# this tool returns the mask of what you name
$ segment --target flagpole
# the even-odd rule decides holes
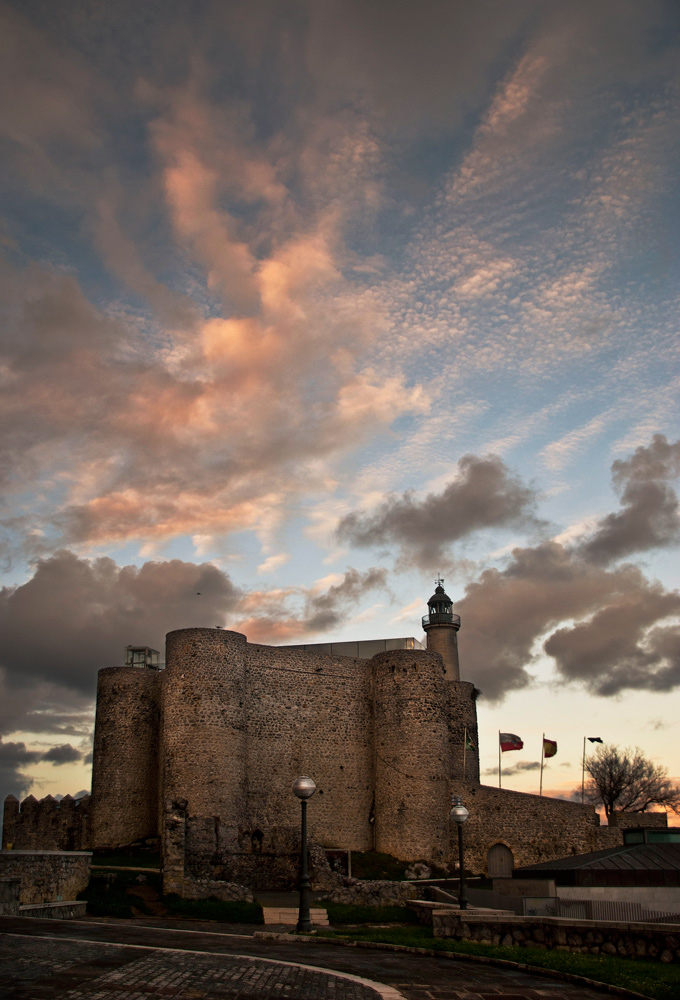
[[[467,729],[468,728],[464,727],[464,735],[463,758],[463,781],[465,781],[466,771],[466,760],[467,738]]]
[[[499,790],[501,787],[501,750],[500,733],[500,729],[498,732],[498,752],[499,756],[498,771],[498,784]]]
[[[544,751],[545,735],[543,732],[542,736],[541,755],[540,782],[539,789],[539,796],[542,796],[543,767],[544,765]]]
[[[582,780],[581,799],[582,805],[584,802],[584,787],[585,765],[586,738],[584,735],[583,742],[582,769]]]

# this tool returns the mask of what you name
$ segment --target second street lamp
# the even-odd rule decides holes
[[[451,819],[457,824],[458,836],[459,870],[459,905],[461,910],[467,909],[468,903],[466,892],[463,840],[463,825],[468,818],[470,812],[464,807],[461,796],[452,796],[452,808],[450,814]]]
[[[293,792],[301,800],[301,846],[299,892],[299,907],[298,920],[296,928],[296,932],[311,932],[311,923],[309,901],[310,884],[307,860],[307,837],[306,814],[307,800],[312,797],[316,790],[316,785],[312,778],[304,775],[296,779],[292,787]]]

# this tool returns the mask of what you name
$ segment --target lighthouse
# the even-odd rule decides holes
[[[444,662],[446,679],[453,681],[460,681],[460,676],[457,641],[457,635],[461,623],[460,616],[453,613],[451,600],[445,592],[443,586],[444,579],[438,577],[434,594],[428,601],[429,614],[422,618],[422,626],[427,636],[427,649],[441,654]]]

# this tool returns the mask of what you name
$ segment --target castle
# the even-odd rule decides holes
[[[457,639],[460,622],[439,580],[423,621],[427,650],[414,641],[387,643],[373,656],[343,655],[324,646],[276,647],[249,643],[243,634],[216,628],[187,628],[167,634],[165,669],[159,669],[153,651],[139,650],[125,666],[99,670],[91,799],[78,803],[6,799],[3,847],[107,849],[160,840],[165,890],[195,895],[200,884],[238,883],[257,888],[287,887],[294,881],[299,837],[299,804],[291,792],[292,781],[302,773],[313,776],[318,790],[308,809],[309,839],[327,849],[385,852],[408,861],[424,860],[446,865],[457,857],[449,811],[452,793],[462,795],[470,814],[465,830],[470,869],[500,874],[512,867],[620,844],[621,830],[601,826],[592,806],[480,785],[475,686],[460,679]]]

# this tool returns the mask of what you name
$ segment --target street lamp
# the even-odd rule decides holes
[[[310,881],[308,873],[307,856],[307,837],[306,814],[307,800],[312,797],[316,790],[316,785],[313,779],[307,776],[300,776],[294,782],[292,787],[293,793],[301,800],[301,846],[299,892],[299,910],[296,931],[307,933],[311,931],[311,924],[309,902]]]
[[[451,819],[457,824],[458,836],[459,872],[459,905],[461,910],[467,909],[468,903],[466,892],[463,841],[463,824],[467,821],[469,814],[468,810],[464,807],[461,796],[452,796],[452,806],[450,814]]]

